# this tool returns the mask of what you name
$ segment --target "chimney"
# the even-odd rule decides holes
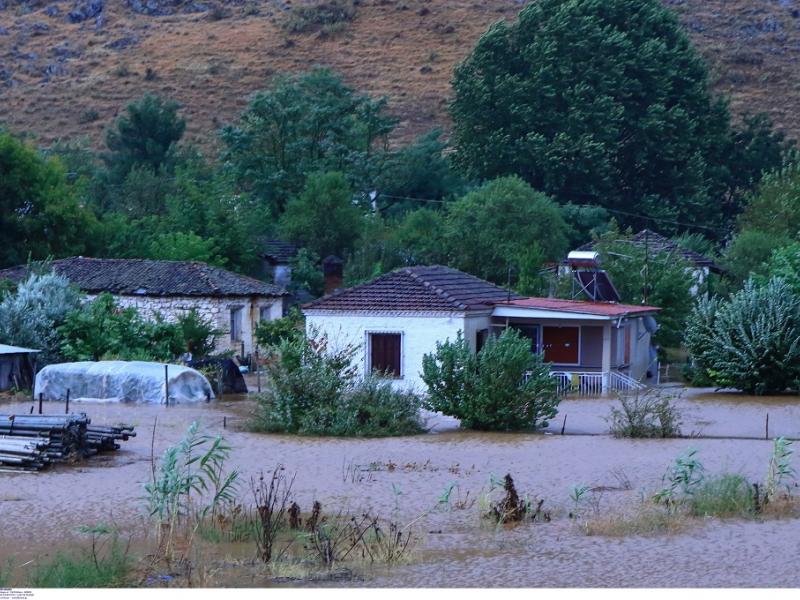
[[[343,280],[343,260],[335,256],[331,255],[323,259],[322,263],[324,278],[324,293],[326,296],[341,288]]]

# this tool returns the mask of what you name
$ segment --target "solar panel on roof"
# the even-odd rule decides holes
[[[574,275],[581,288],[592,301],[620,302],[620,298],[619,294],[605,271],[596,270],[594,271],[575,271]]]

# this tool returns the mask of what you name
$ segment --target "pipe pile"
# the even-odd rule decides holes
[[[86,458],[99,452],[119,450],[119,441],[125,441],[136,435],[133,427],[124,425],[115,427],[93,426],[86,414],[52,415],[34,415],[0,415],[0,470],[37,471],[52,463],[75,459]]]

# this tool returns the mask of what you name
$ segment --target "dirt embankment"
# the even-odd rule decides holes
[[[330,36],[317,32],[289,34],[279,25],[286,16],[286,4],[273,0],[226,4],[223,11],[181,13],[156,16],[134,12],[126,2],[105,2],[99,14],[72,24],[73,1],[33,2],[25,0],[0,11],[0,121],[16,132],[32,132],[43,145],[59,138],[86,136],[97,146],[102,142],[104,129],[126,103],[148,91],[175,98],[184,105],[189,125],[187,139],[213,150],[218,128],[237,117],[253,91],[264,88],[274,74],[304,70],[320,63],[341,72],[350,84],[373,95],[390,97],[390,110],[401,119],[394,142],[403,143],[435,126],[448,127],[447,109],[453,66],[466,56],[482,32],[496,20],[513,18],[523,3],[512,0],[364,0],[358,4],[354,20]],[[693,40],[710,62],[718,91],[730,97],[734,113],[767,111],[779,126],[796,137],[799,131],[795,116],[800,108],[800,2],[795,0],[666,0],[679,14]]]

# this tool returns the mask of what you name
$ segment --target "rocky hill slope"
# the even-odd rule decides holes
[[[354,3],[350,20],[333,26],[294,32],[285,25],[294,13],[290,0],[0,0],[0,122],[16,132],[31,132],[42,145],[60,137],[88,136],[95,145],[102,141],[104,128],[129,100],[151,91],[177,99],[185,108],[189,138],[207,147],[214,145],[216,128],[238,116],[252,91],[265,87],[273,74],[306,69],[315,64],[328,65],[342,73],[350,84],[373,95],[388,95],[392,112],[402,118],[395,140],[406,141],[436,125],[447,126],[447,107],[452,67],[468,53],[481,33],[495,20],[513,18],[524,3],[512,0],[363,0]],[[765,111],[794,138],[800,134],[797,116],[800,111],[800,0],[665,0],[680,16],[691,36],[711,64],[717,90],[730,97],[734,113]]]

